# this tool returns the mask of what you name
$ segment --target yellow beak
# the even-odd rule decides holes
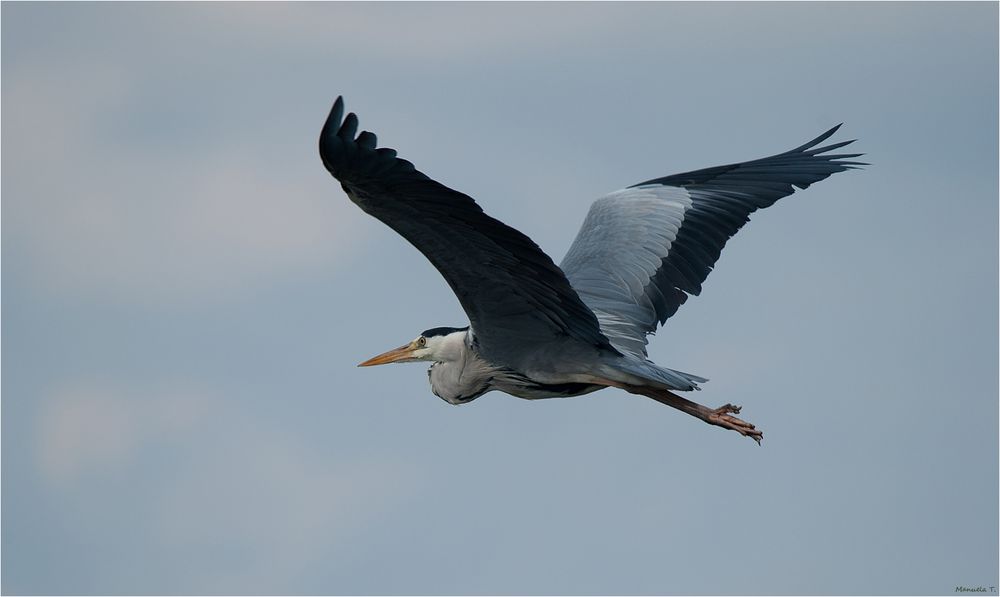
[[[365,367],[392,363],[419,360],[411,356],[416,348],[412,342],[410,344],[391,350],[376,356],[363,362],[358,365],[360,367]]]

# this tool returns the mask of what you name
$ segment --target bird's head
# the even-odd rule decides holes
[[[358,367],[363,367],[393,363],[424,361],[431,361],[440,362],[452,360],[459,350],[464,347],[466,333],[469,327],[463,328],[440,327],[427,330],[415,339],[407,344],[378,355],[359,364]]]

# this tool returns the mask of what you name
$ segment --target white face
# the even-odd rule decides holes
[[[431,337],[419,336],[403,348],[407,356],[398,362],[423,361],[433,361],[443,345],[444,336],[435,336]]]
[[[419,336],[408,344],[379,355],[360,364],[359,366],[369,366],[401,362],[428,361],[443,362],[459,358],[464,348],[466,332],[462,330],[445,335],[428,337]]]
[[[466,334],[464,330],[445,335],[428,337],[420,336],[410,344],[414,346],[413,355],[415,359],[427,361],[443,361],[450,360],[463,347]]]
[[[433,360],[432,356],[438,337],[427,338],[423,336],[419,336],[410,343],[412,357],[416,360]]]

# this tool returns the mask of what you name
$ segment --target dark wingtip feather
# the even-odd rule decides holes
[[[807,150],[815,146],[829,138],[839,130],[844,123],[839,123],[816,138],[790,151],[789,153],[800,152]]]
[[[344,148],[343,140],[337,135],[343,117],[344,103],[342,96],[338,96],[334,103],[321,131],[319,139],[319,153],[324,165],[330,172],[334,174],[337,157]]]
[[[333,105],[327,119],[321,132],[321,138],[325,138],[334,135],[339,128],[343,116],[344,104],[342,96],[338,96]]]
[[[357,116],[352,112],[347,115],[337,134],[342,139],[346,141],[353,141],[356,134],[359,122]]]
[[[337,114],[336,120],[337,118],[338,122],[342,117],[344,106],[344,101],[342,95],[338,95],[336,99],[332,108],[331,113]]]
[[[860,157],[866,154],[863,153],[852,153],[848,154],[835,154],[820,156],[819,157],[826,159],[832,160],[839,159],[847,159],[856,157]]]
[[[802,152],[809,155],[816,155],[837,149],[848,145],[854,143],[857,139],[853,139],[832,144]]]
[[[375,150],[377,143],[377,138],[375,134],[368,131],[362,131],[355,142],[362,148],[368,150]]]

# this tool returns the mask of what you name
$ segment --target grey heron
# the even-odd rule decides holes
[[[487,215],[473,199],[430,178],[388,148],[378,147],[375,134],[359,130],[355,113],[344,114],[344,100],[338,96],[319,136],[319,150],[323,163],[355,204],[402,235],[434,265],[455,293],[471,324],[465,327],[437,327],[426,330],[409,343],[362,362],[359,366],[418,361],[431,362],[428,375],[433,393],[451,404],[465,404],[494,389],[525,399],[576,396],[611,387],[651,398],[716,426],[736,431],[761,443],[762,431],[736,416],[741,408],[730,404],[711,409],[674,393],[693,390],[708,379],[657,365],[646,354],[647,337],[677,311],[690,295],[697,295],[727,241],[748,221],[749,214],[835,173],[867,165],[853,160],[863,153],[828,154],[854,140],[817,147],[837,131],[840,124],[797,148],[765,158],[651,179],[595,200],[560,267],[524,234]]]

